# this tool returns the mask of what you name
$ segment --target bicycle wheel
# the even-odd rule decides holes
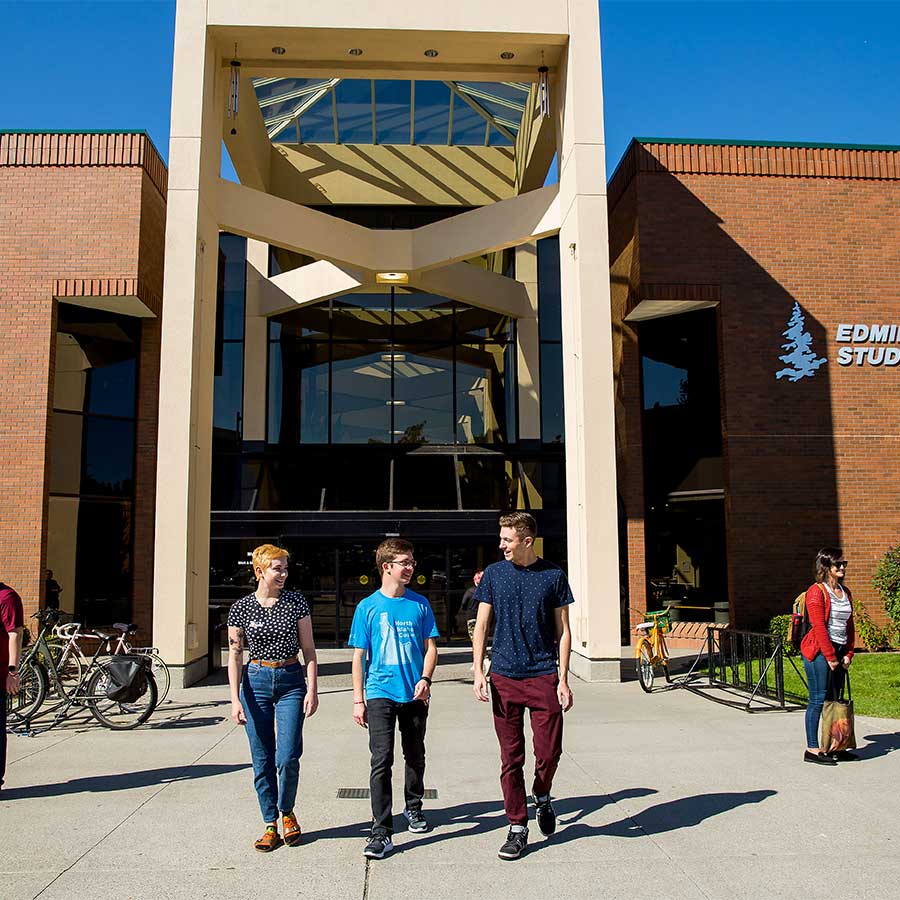
[[[48,675],[42,666],[31,658],[20,667],[20,691],[14,696],[7,694],[7,722],[11,724],[18,724],[25,723],[35,715],[45,699],[48,689]]]
[[[129,703],[119,702],[105,697],[109,676],[104,663],[101,665],[88,681],[87,694],[89,698],[87,706],[94,717],[103,725],[114,730],[129,730],[143,724],[151,715],[157,704],[157,686],[152,674],[147,672],[145,692],[136,700]]]
[[[166,698],[170,687],[170,674],[166,663],[156,653],[150,653],[149,656],[152,662],[151,671],[156,682],[158,693],[157,706],[160,706]]]
[[[651,693],[654,679],[654,669],[652,661],[652,654],[648,642],[644,641],[639,646],[636,658],[636,667],[639,681],[642,688],[645,692]]]

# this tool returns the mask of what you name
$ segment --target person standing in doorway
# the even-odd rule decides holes
[[[228,666],[232,721],[246,727],[254,770],[254,783],[266,830],[253,846],[260,852],[270,852],[285,843],[292,847],[300,842],[302,834],[294,809],[299,779],[299,761],[303,750],[302,731],[305,718],[314,715],[318,706],[317,683],[317,661],[309,607],[301,592],[283,590],[288,574],[288,551],[266,543],[253,551],[252,564],[257,583],[256,591],[233,604],[228,617],[229,662]],[[249,649],[249,664],[242,667],[244,643]],[[278,832],[279,810],[282,818],[284,840]],[[300,648],[303,652],[306,674],[298,659]]]
[[[352,716],[357,725],[368,729],[371,758],[370,791],[373,819],[371,834],[363,853],[369,859],[381,859],[393,849],[392,774],[396,726],[399,726],[405,766],[405,815],[411,832],[422,833],[429,827],[422,811],[425,764],[425,736],[433,673],[436,665],[438,631],[433,613],[426,598],[408,589],[416,564],[413,545],[404,539],[391,538],[382,542],[376,550],[376,563],[381,579],[381,588],[361,601],[354,612],[348,645],[355,648],[352,661],[353,705]]]
[[[59,609],[60,599],[60,595],[62,591],[61,587],[54,577],[52,569],[46,570],[45,587],[45,607],[49,609]]]
[[[466,617],[468,634],[470,641],[473,641],[475,627],[477,615],[478,601],[476,597],[476,592],[483,575],[483,570],[477,570],[472,576],[473,586],[466,590],[463,596],[461,604],[462,609]],[[474,670],[474,663],[471,669]]]
[[[24,621],[22,600],[13,588],[0,581],[0,671],[4,680],[4,687],[0,694],[0,790],[4,781],[5,775],[7,747],[6,717],[7,709],[7,696],[16,696],[20,687],[18,665],[21,652]]]
[[[571,642],[567,606],[574,601],[566,576],[559,567],[538,557],[534,549],[536,522],[529,513],[517,512],[500,517],[500,548],[505,559],[486,568],[476,594],[479,604],[474,635],[474,695],[479,701],[492,703],[494,725],[501,751],[501,787],[510,830],[497,855],[504,860],[518,859],[526,849],[528,837],[528,816],[524,774],[525,751],[524,714],[528,709],[533,734],[535,769],[532,791],[538,827],[545,837],[554,834],[557,822],[549,794],[562,751],[563,713],[573,706],[573,695],[567,683]],[[486,637],[491,616],[494,620],[490,698],[486,678],[482,670]]]

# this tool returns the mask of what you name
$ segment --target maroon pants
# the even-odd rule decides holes
[[[525,758],[524,711],[529,711],[533,737],[535,769],[532,793],[536,796],[549,794],[562,751],[563,714],[557,695],[558,677],[555,673],[524,679],[515,679],[491,673],[491,693],[494,724],[501,750],[501,773],[500,778],[507,817],[511,825],[527,825],[527,801],[523,769]]]

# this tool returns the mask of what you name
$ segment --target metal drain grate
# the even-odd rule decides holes
[[[339,799],[368,799],[370,795],[370,788],[348,788],[344,787],[338,789],[336,796]],[[438,793],[436,789],[426,789],[424,793],[424,799],[429,800],[434,800],[438,799]]]

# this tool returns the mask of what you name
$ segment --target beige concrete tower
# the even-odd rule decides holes
[[[246,236],[248,240],[244,437],[262,441],[267,316],[375,285],[381,273],[400,273],[410,286],[504,313],[519,320],[520,419],[523,437],[539,437],[535,240],[560,233],[561,257],[569,567],[575,597],[573,672],[584,678],[619,678],[619,603],[611,342],[598,10],[596,0],[466,0],[384,4],[323,0],[288,5],[280,0],[178,0],[176,24],[164,302],[153,639],[187,685],[203,675],[206,667],[213,369],[216,293],[217,234],[221,229]],[[376,138],[375,79],[409,81],[412,110],[417,84],[441,81],[452,94],[447,146],[419,146],[410,112],[410,140],[391,145]],[[331,204],[457,205],[465,210],[447,219],[406,231],[369,229],[309,207]],[[372,80],[371,140],[341,141],[335,90],[342,79]],[[329,95],[334,113],[334,141],[311,143],[303,136],[302,113]],[[455,146],[451,139],[454,103],[484,118],[484,146]],[[511,247],[517,247],[516,279],[465,261]],[[307,264],[270,278],[266,269],[269,244],[302,255]],[[282,79],[304,80],[294,94],[260,99],[259,86]],[[537,85],[542,64],[550,70],[550,115],[541,114]],[[219,178],[223,140],[241,184]],[[238,117],[226,117],[234,69],[238,71]],[[543,185],[554,153],[559,161],[559,184]],[[490,92],[491,83],[520,91],[521,102]],[[292,99],[291,113],[279,116],[280,102]]]

